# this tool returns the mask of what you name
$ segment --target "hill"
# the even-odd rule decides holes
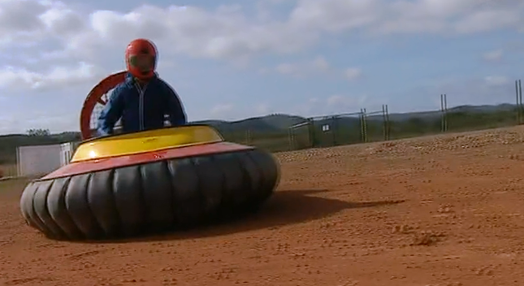
[[[266,133],[279,132],[299,123],[306,121],[307,119],[303,117],[283,114],[272,114],[261,117],[256,117],[235,121],[230,121],[208,120],[191,122],[197,124],[204,124],[211,125],[218,129],[220,132],[227,133],[245,132],[247,130],[251,130],[257,132]]]
[[[235,121],[210,120],[191,122],[201,124],[207,124],[215,127],[222,133],[227,140],[242,143],[256,145],[276,151],[295,149],[317,146],[348,144],[366,141],[382,140],[387,137],[392,139],[436,133],[441,131],[441,113],[437,111],[421,111],[423,112],[400,113],[389,114],[389,123],[386,136],[384,128],[384,118],[382,114],[368,116],[366,126],[363,130],[359,116],[339,116],[335,119],[331,116],[315,119],[313,128],[295,128],[291,139],[289,128],[306,123],[308,119],[300,116],[283,114],[274,114]],[[448,129],[457,131],[489,128],[512,125],[516,124],[516,106],[509,104],[474,106],[468,105],[453,107],[448,110]],[[66,132],[58,134],[42,134],[33,130],[31,134],[22,134],[0,135],[0,164],[13,163],[16,159],[16,147],[21,146],[56,144],[80,140],[80,134],[76,132]]]

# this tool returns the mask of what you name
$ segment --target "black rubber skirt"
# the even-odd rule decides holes
[[[224,215],[240,215],[256,209],[271,196],[279,182],[280,170],[275,158],[268,152],[258,149],[249,149],[231,152],[172,159],[86,173],[52,179],[43,179],[31,182],[23,192],[20,203],[22,214],[28,224],[34,227],[50,238],[64,240],[93,240],[132,237],[196,226]]]

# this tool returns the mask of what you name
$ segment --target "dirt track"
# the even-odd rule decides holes
[[[18,196],[23,186],[19,183],[0,184],[0,281],[1,285],[98,285],[261,285],[282,286],[330,285],[339,286],[366,285],[439,286],[524,285],[524,128],[509,129],[317,150],[280,154],[283,172],[281,188],[257,216],[226,225],[214,226],[198,231],[124,243],[92,244],[56,242],[45,239],[23,223],[18,208]]]

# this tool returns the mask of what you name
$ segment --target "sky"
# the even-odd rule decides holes
[[[439,109],[441,93],[447,94],[448,105],[515,103],[514,80],[524,78],[524,0],[241,0],[157,0],[153,1],[127,0],[102,1],[0,0],[0,134],[22,133],[31,128],[42,128],[57,132],[79,130],[79,114],[84,100],[93,86],[107,75],[125,69],[124,52],[127,44],[133,39],[143,37],[154,41],[159,51],[158,74],[180,94],[189,120],[216,119],[235,120],[275,113],[282,113],[306,116],[357,112],[362,108],[372,111],[381,110],[382,104],[387,104],[391,113]]]

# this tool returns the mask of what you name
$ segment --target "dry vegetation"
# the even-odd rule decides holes
[[[282,163],[282,182],[278,192],[256,216],[228,224],[150,239],[124,243],[92,244],[58,242],[46,240],[23,223],[18,212],[18,196],[24,181],[11,181],[8,192],[6,182],[1,184],[0,217],[0,285],[7,285],[238,285],[332,285],[443,286],[524,285],[524,195],[524,128],[519,127],[479,132],[436,136],[387,142],[283,153],[276,155]]]
[[[510,127],[490,130],[461,133],[442,134],[383,142],[378,142],[366,144],[360,144],[330,148],[318,149],[313,149],[302,151],[283,152],[277,155],[282,162],[288,162],[299,161],[322,158],[329,158],[339,156],[348,155],[360,157],[366,157],[372,155],[392,157],[398,156],[427,155],[445,151],[466,151],[472,149],[478,149],[484,147],[496,147],[508,145],[519,145],[524,143],[524,129],[521,127]]]
[[[16,176],[17,172],[17,168],[15,164],[10,164],[6,165],[0,165],[0,178],[5,177]]]

